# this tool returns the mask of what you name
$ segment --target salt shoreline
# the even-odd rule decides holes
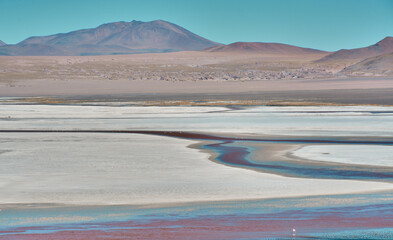
[[[31,133],[27,135],[19,133],[1,134],[8,140],[0,145],[9,151],[0,155],[3,161],[7,159],[9,166],[2,168],[1,203],[41,203],[98,204],[146,204],[195,201],[255,199],[353,193],[387,190],[393,189],[393,184],[384,183],[344,180],[325,180],[290,178],[221,165],[208,160],[207,154],[185,146],[196,143],[195,141],[163,137],[131,134],[127,135],[108,134],[104,135],[90,133],[86,134],[64,133],[58,136],[41,133]],[[24,165],[23,160],[27,163],[33,154],[35,164]],[[40,156],[37,151],[41,151],[45,142],[45,156]],[[144,164],[140,163],[138,159],[144,159]],[[75,150],[71,152],[67,151],[68,147]],[[18,170],[18,178],[14,173]],[[149,150],[154,145],[154,151]],[[89,159],[84,158],[88,153]],[[112,155],[108,159],[108,152]],[[62,147],[58,148],[59,143]]]

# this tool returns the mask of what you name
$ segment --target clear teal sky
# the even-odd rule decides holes
[[[19,42],[30,36],[39,36],[71,31],[84,28],[92,28],[104,23],[119,21],[129,21],[133,20],[148,21],[159,19],[166,20],[179,25],[195,33],[211,40],[226,44],[239,41],[278,42],[326,50],[337,50],[343,48],[353,48],[366,46],[374,43],[387,36],[393,36],[393,0],[164,0],[33,0],[0,0],[0,39],[7,43],[12,44]]]

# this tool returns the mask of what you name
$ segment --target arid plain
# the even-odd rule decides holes
[[[0,57],[0,95],[4,97],[41,97],[35,100],[29,99],[25,101],[51,102],[69,99],[82,100],[86,99],[98,101],[113,98],[136,101],[148,101],[157,104],[167,104],[164,102],[176,101],[183,105],[185,101],[195,101],[200,102],[212,100],[233,101],[248,105],[287,103],[307,102],[311,104],[317,102],[339,104],[376,104],[391,105],[393,86],[391,74],[371,73],[346,73],[345,68],[357,61],[352,60],[322,63],[314,62],[329,53],[323,53],[299,55],[247,53],[227,52],[223,53],[207,52],[177,52],[172,53],[99,56],[34,56],[28,57],[16,56],[12,57],[6,56]]]

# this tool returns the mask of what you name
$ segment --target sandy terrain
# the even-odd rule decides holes
[[[307,102],[327,102],[349,104],[393,104],[393,80],[389,77],[376,76],[360,77],[355,78],[339,73],[347,64],[336,63],[317,64],[312,62],[320,57],[322,53],[314,54],[285,56],[281,55],[223,53],[200,52],[176,52],[178,53],[124,55],[116,56],[54,57],[10,57],[0,56],[0,97],[33,97],[42,96],[46,97],[90,99],[117,99],[122,98],[136,100],[143,100],[163,102],[167,100],[189,100],[202,101],[214,99],[223,100],[259,100],[254,105],[269,104],[270,101]]]
[[[196,52],[176,52],[174,53],[146,54],[99,56],[82,56],[30,57],[20,56],[16,57],[0,56],[0,79],[3,81],[24,80],[38,79],[67,80],[77,79],[82,80],[139,80],[180,81],[219,80],[248,80],[310,78],[329,76],[325,69],[333,71],[336,66],[332,64],[324,66],[311,63],[326,53],[287,55],[249,54]]]
[[[218,81],[194,82],[190,81],[173,83],[173,82],[150,80],[134,80],[136,81],[122,80],[111,81],[103,80],[88,80],[84,81],[74,80],[45,80],[23,81],[17,81],[11,85],[7,84],[0,85],[0,95],[4,97],[20,96],[18,97],[31,96],[48,96],[87,95],[124,95],[145,94],[149,95],[154,94],[205,94],[256,93],[266,91],[300,91],[329,90],[370,89],[370,83],[373,89],[380,89],[393,88],[393,79],[364,79],[340,79],[318,80],[285,80],[263,81],[249,81],[245,82],[233,81],[224,82]]]

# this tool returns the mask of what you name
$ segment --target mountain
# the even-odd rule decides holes
[[[368,58],[360,62],[350,66],[341,71],[344,73],[356,74],[368,74],[389,75],[393,75],[393,52],[385,54],[374,57]]]
[[[0,40],[0,46],[3,46],[7,44],[5,43],[4,42]]]
[[[387,53],[393,52],[393,37],[387,37],[373,45],[367,47],[354,49],[343,49],[328,55],[316,61],[319,62],[337,61],[344,60],[362,60],[368,58],[373,57]]]
[[[237,42],[227,45],[221,45],[202,50],[209,52],[224,52],[247,53],[256,53],[277,54],[301,54],[320,53],[324,53],[323,51],[307,48],[303,48],[295,46],[285,44],[275,43],[251,42]]]
[[[148,22],[135,21],[130,22],[119,22],[104,24],[96,28],[86,29],[40,37],[31,37],[17,44],[4,46],[0,47],[0,55],[90,55],[113,54],[148,53],[155,52],[166,52],[190,50],[194,51],[220,45],[195,34],[179,26],[169,22],[159,20]]]

